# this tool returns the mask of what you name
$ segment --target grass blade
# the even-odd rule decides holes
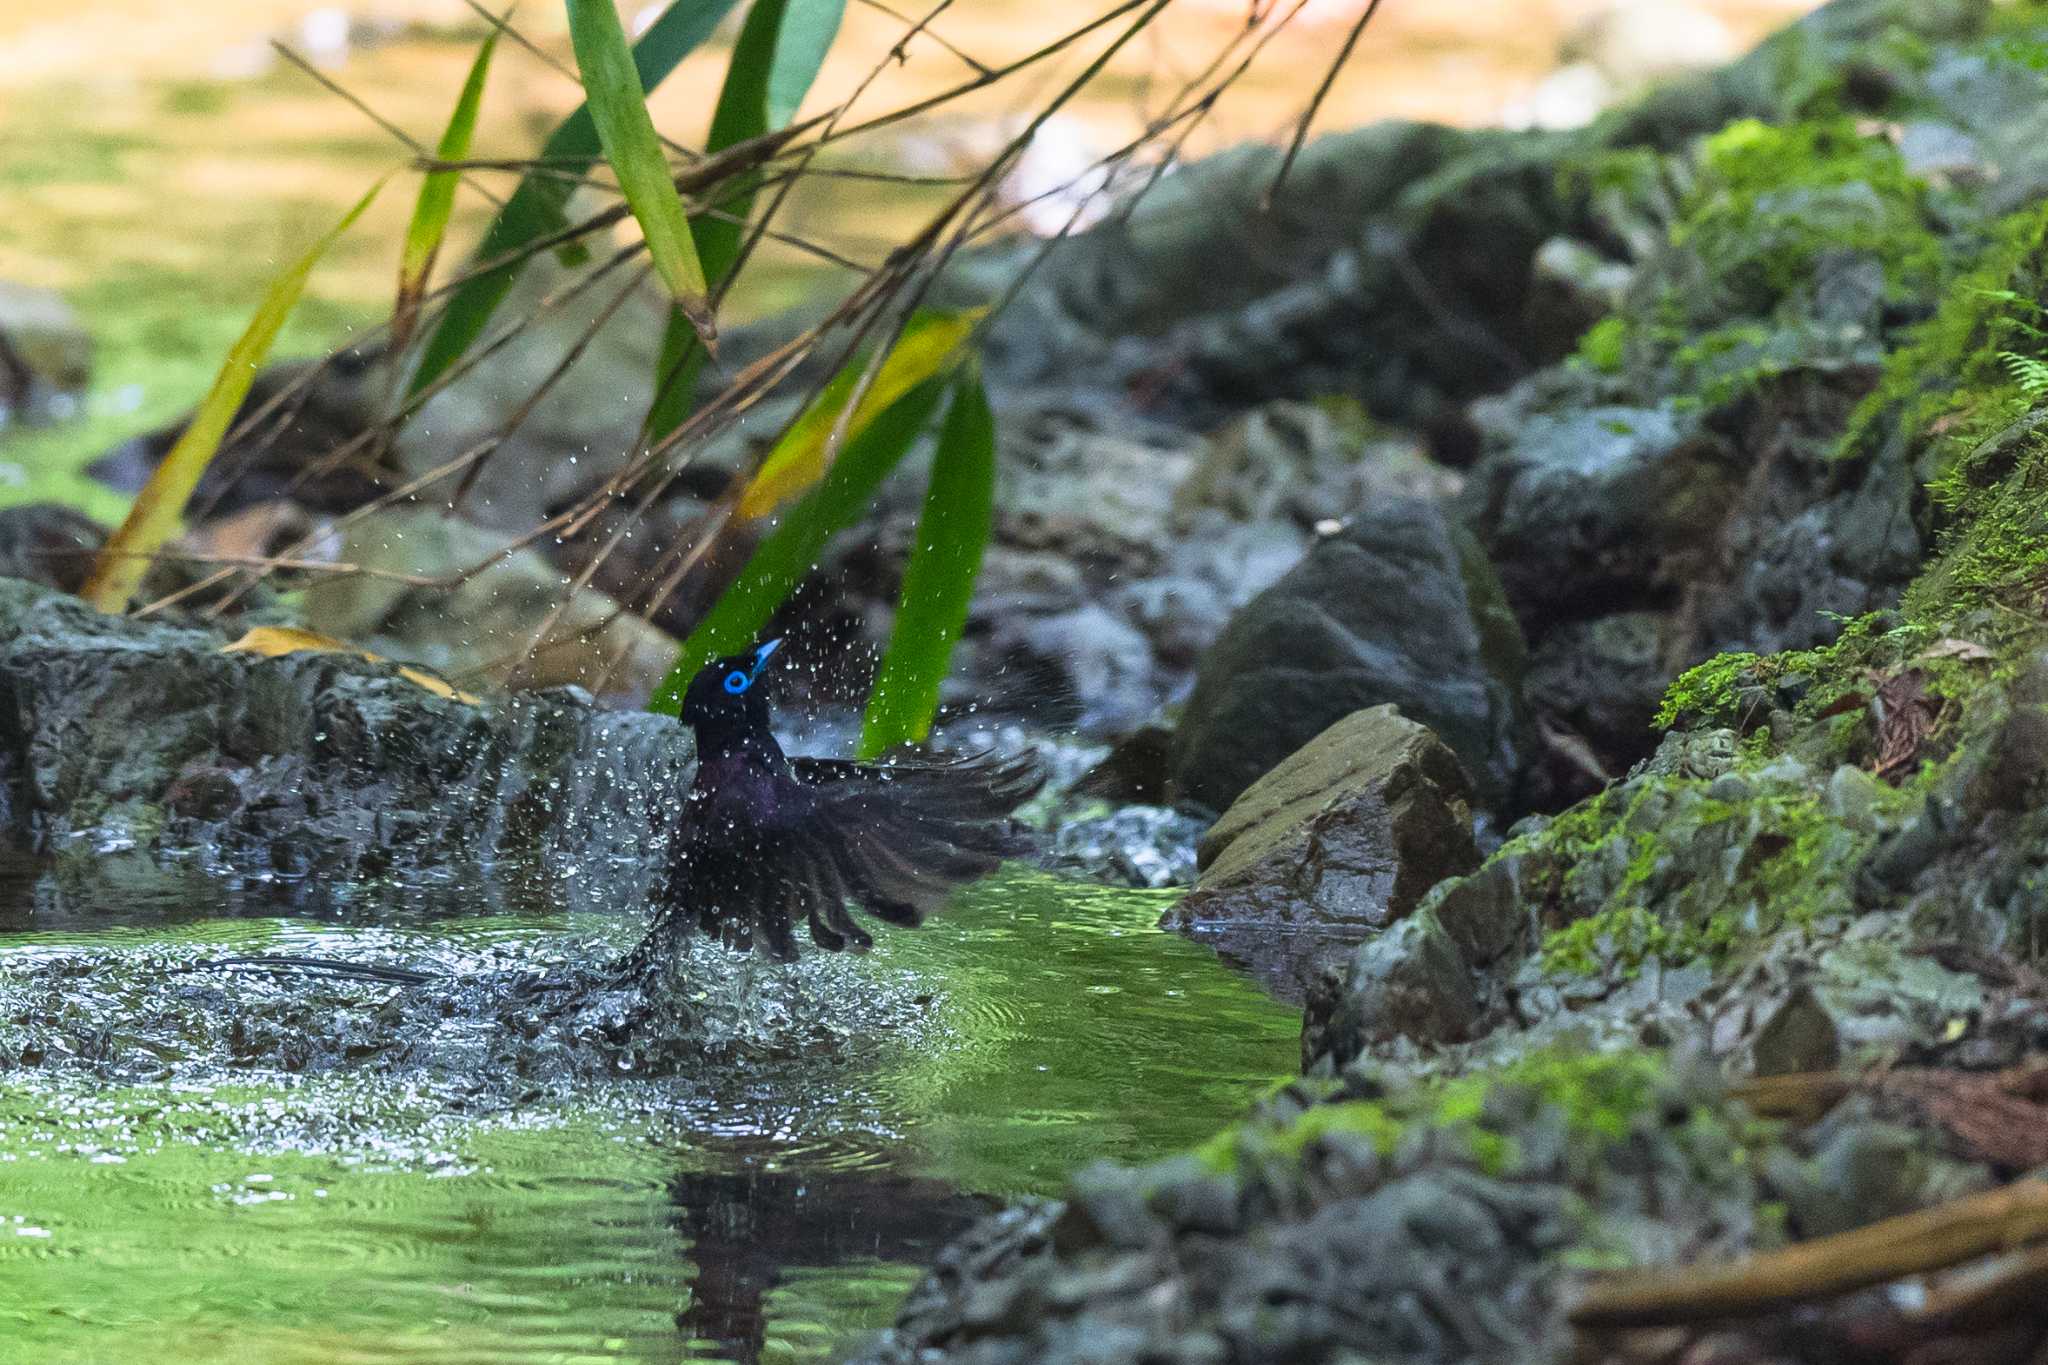
[[[587,103],[570,114],[549,137],[541,152],[541,169],[523,179],[485,233],[475,257],[487,261],[504,257],[566,225],[564,209],[574,188],[574,178],[588,171],[602,151]],[[482,272],[464,283],[453,295],[426,343],[408,388],[415,395],[436,380],[479,338],[525,266],[523,259]],[[675,0],[636,42],[632,52],[642,92],[656,88],[685,56],[707,39],[738,0]]]
[[[426,173],[403,244],[391,329],[392,348],[403,349],[413,334],[427,281],[443,241],[452,213],[459,171],[437,170]],[[488,71],[501,30],[494,28],[480,47],[436,151],[438,161],[457,162],[468,156]]]
[[[570,36],[598,138],[628,205],[641,228],[652,263],[707,349],[714,347],[716,333],[703,266],[698,257],[688,218],[650,115],[614,0],[568,0]]]
[[[81,595],[103,613],[123,612],[150,568],[150,559],[178,529],[188,499],[220,445],[280,329],[298,301],[315,263],[370,205],[386,182],[380,180],[310,249],[272,282],[243,335],[234,343],[214,381],[188,425],[139,494],[123,522],[101,550]]]
[[[864,713],[859,756],[871,759],[894,745],[921,741],[928,736],[954,649],[964,629],[980,565],[993,528],[996,450],[994,417],[977,367],[969,364],[957,375],[934,455],[931,477],[903,582],[891,636]]]
[[[741,572],[682,645],[676,664],[648,704],[652,710],[676,713],[688,681],[706,662],[749,644],[804,576],[813,569],[830,537],[865,514],[881,482],[900,461],[927,426],[942,394],[941,382],[932,379],[908,391],[853,439],[822,481],[787,513],[773,532],[761,542]]]
[[[737,41],[710,127],[705,150],[713,154],[787,124],[807,93],[838,30],[846,0],[755,0]],[[671,314],[658,361],[656,395],[647,420],[646,443],[652,444],[679,427],[691,410],[696,380],[705,356],[687,319],[678,309]],[[760,177],[751,171],[722,189],[720,205],[729,218],[702,216],[691,222],[693,237],[706,279],[719,286],[736,265]]]
[[[986,309],[953,312],[920,311],[912,317],[849,417],[842,419],[868,363],[859,357],[842,369],[776,444],[743,494],[737,511],[744,518],[760,517],[819,480],[832,462],[836,443],[849,442],[908,392],[957,364],[964,344]]]

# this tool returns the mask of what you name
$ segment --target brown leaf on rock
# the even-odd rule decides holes
[[[1879,749],[1874,770],[1878,777],[1895,784],[1915,768],[1939,713],[1941,702],[1926,691],[1926,676],[1921,670],[1909,668],[1879,681],[1871,704],[1877,728]]]

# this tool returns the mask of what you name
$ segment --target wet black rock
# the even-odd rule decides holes
[[[578,868],[571,899],[628,900],[645,884],[690,750],[686,734],[668,717],[600,711],[569,690],[480,705],[433,694],[386,665],[336,653],[298,653],[276,658],[222,651],[231,636],[194,617],[130,619],[100,615],[78,600],[15,580],[0,581],[0,769],[14,834],[49,852],[89,857],[132,848],[244,877],[361,877],[396,869],[458,865],[526,873]]]
[[[1519,699],[1522,644],[1487,559],[1431,502],[1398,499],[1376,507],[1315,548],[1298,567],[1236,614],[1201,667],[1175,737],[1174,774],[1182,798],[1219,810],[1326,727],[1354,711],[1390,702],[1435,732],[1463,763],[1484,801],[1509,801],[1522,745]]]

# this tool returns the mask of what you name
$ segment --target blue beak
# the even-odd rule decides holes
[[[748,677],[750,682],[760,674],[770,659],[781,647],[783,640],[779,637],[768,641],[759,646],[754,653],[754,666]]]

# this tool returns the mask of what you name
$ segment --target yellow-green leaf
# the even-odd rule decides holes
[[[957,312],[921,312],[913,316],[850,415],[841,419],[868,365],[858,358],[842,370],[779,440],[743,494],[737,510],[741,518],[759,518],[818,481],[830,465],[840,444],[855,438],[879,415],[919,384],[954,367],[964,353],[961,347],[987,310],[974,309]]]
[[[613,0],[567,0],[571,40],[599,141],[628,205],[641,228],[654,267],[709,349],[716,337],[704,273],[689,228],[688,219],[646,105],[638,73]]]
[[[429,274],[443,242],[451,216],[460,172],[450,169],[429,171],[423,180],[403,245],[391,331],[393,350],[403,349],[413,334]],[[458,162],[468,156],[479,113],[480,102],[488,70],[501,29],[494,28],[481,45],[436,151],[441,162]]]
[[[294,307],[315,264],[337,238],[359,218],[384,186],[381,179],[310,249],[272,282],[244,333],[231,348],[217,376],[182,434],[138,495],[125,520],[101,550],[81,595],[101,612],[123,612],[148,571],[150,559],[179,528],[188,499],[220,445],[282,325]]]

